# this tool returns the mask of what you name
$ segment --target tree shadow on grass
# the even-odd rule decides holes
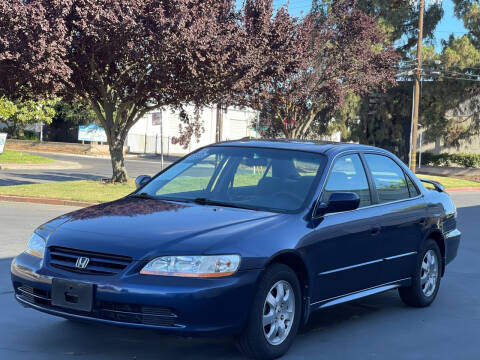
[[[100,180],[104,177],[87,173],[63,172],[58,172],[28,173],[9,172],[7,175],[9,178],[0,180],[0,185],[4,186],[15,185],[22,185],[38,183],[51,182],[78,181],[79,180]]]

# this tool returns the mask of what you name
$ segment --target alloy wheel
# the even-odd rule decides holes
[[[268,293],[264,304],[263,315],[263,329],[266,340],[272,345],[279,345],[283,343],[288,336],[293,325],[295,313],[295,296],[291,285],[286,280],[280,280],[272,286]]]
[[[428,250],[425,255],[422,262],[421,273],[421,285],[423,294],[427,297],[429,297],[433,295],[436,289],[438,276],[439,272],[439,263],[437,255],[434,250]]]

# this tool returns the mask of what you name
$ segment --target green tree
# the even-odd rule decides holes
[[[469,31],[468,35],[477,48],[480,44],[480,3],[476,0],[453,0],[455,7],[455,13],[458,18],[462,19],[465,27]]]
[[[47,128],[46,135],[49,141],[59,141],[76,142],[78,138],[78,127],[81,125],[86,125],[94,123],[101,126],[93,109],[87,104],[82,102],[61,100],[55,104],[55,115],[51,123]]]
[[[416,43],[418,36],[418,6],[413,6],[412,0],[357,0],[356,7],[367,14],[376,18],[381,28],[389,41],[395,45],[398,51],[405,55],[413,48],[416,47]],[[424,38],[431,41],[434,37],[434,32],[437,25],[442,18],[444,13],[441,5],[441,1],[434,1],[426,8],[424,19]],[[312,7],[314,11],[322,13],[329,7],[334,0],[313,0]]]
[[[459,70],[472,69],[480,64],[480,52],[479,50],[468,34],[460,37],[450,37],[448,42],[444,48],[442,56],[443,63],[445,66],[446,70]]]
[[[56,100],[49,99],[37,100],[19,100],[11,101],[3,97],[0,100],[0,119],[6,124],[8,132],[12,137],[23,138],[25,127],[32,124],[41,123],[50,124],[55,114],[55,108]]]
[[[4,122],[10,118],[15,113],[17,109],[16,105],[5,97],[0,97],[0,120]]]
[[[458,37],[451,35],[444,45],[442,52],[430,57],[442,60],[442,65],[439,71],[441,75],[432,85],[424,83],[422,94],[422,112],[420,122],[425,126],[427,139],[431,141],[441,136],[449,146],[459,146],[460,140],[469,138],[480,133],[480,88],[477,82],[480,78],[480,3],[476,0],[454,0],[456,16],[463,20],[465,28],[469,31],[465,35]]]
[[[468,139],[480,133],[480,88],[477,81],[470,80],[480,80],[480,54],[479,43],[475,40],[475,36],[471,32],[460,37],[455,37],[451,35],[440,56],[443,65],[441,71],[444,75],[435,87],[430,88],[424,106],[423,122],[426,126],[428,139],[433,140],[441,136],[447,145],[454,146],[460,146],[460,140]],[[468,19],[473,16],[473,12],[468,12]],[[480,18],[480,13],[476,15]]]

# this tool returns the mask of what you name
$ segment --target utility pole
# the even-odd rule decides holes
[[[422,64],[422,54],[423,32],[423,20],[424,16],[425,0],[420,0],[418,31],[417,56],[417,64],[415,80],[414,107],[412,123],[411,136],[411,141],[410,168],[415,174],[416,168],[416,155],[417,143],[418,123],[419,113],[420,91],[421,72]]]

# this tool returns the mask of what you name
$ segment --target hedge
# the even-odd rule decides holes
[[[450,166],[454,164],[462,167],[469,168],[480,168],[480,154],[475,154],[465,153],[453,154],[443,153],[438,155],[428,152],[424,152],[426,153],[422,153],[422,165],[439,166]]]

